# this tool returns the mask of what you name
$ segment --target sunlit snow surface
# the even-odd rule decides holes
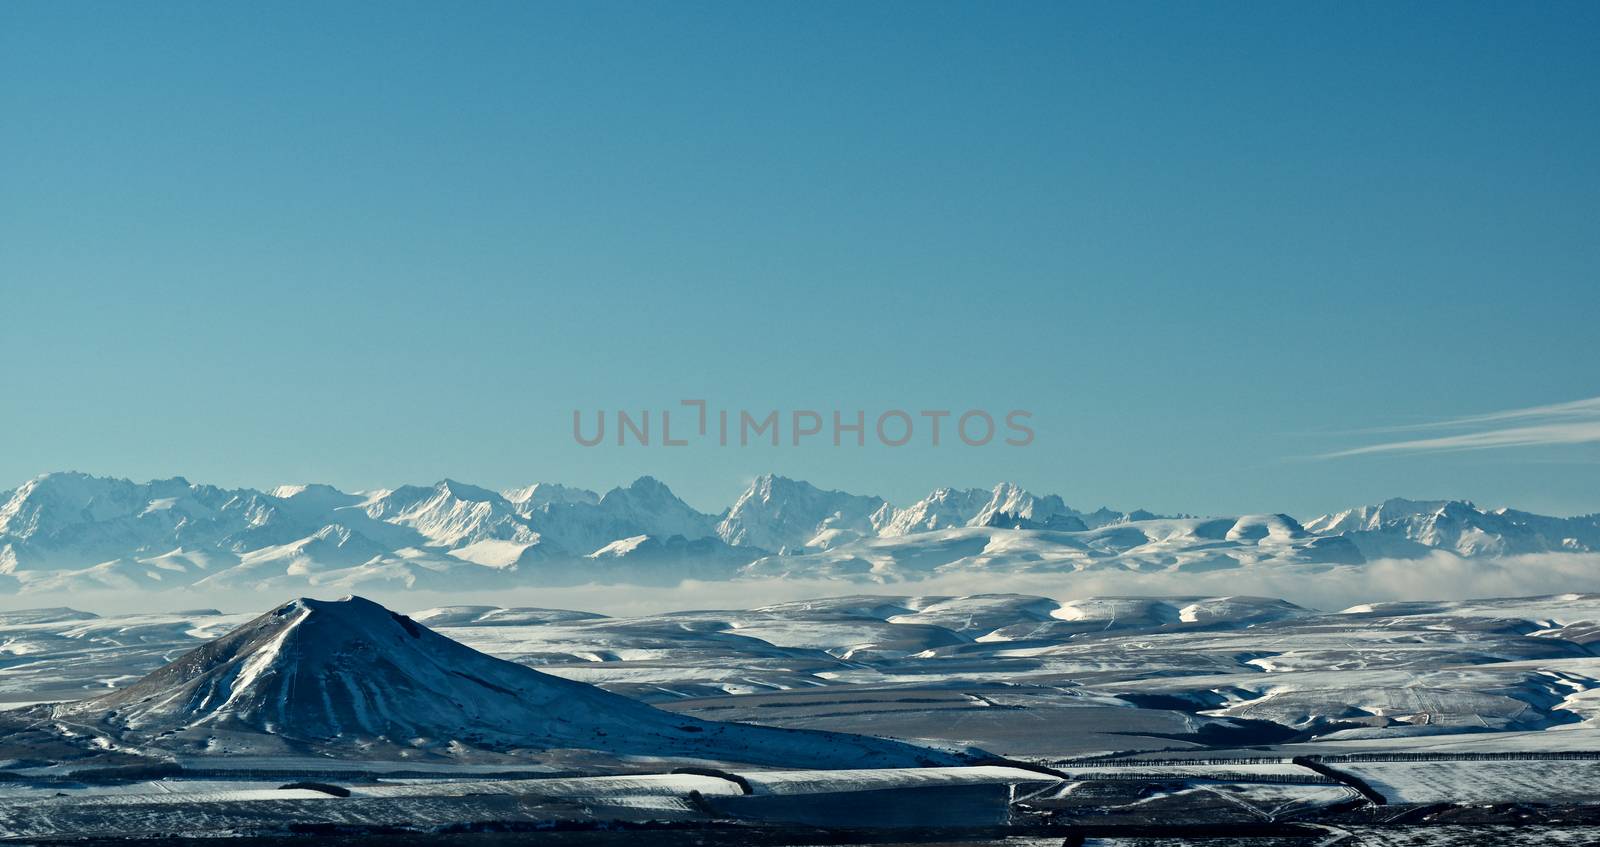
[[[414,619],[475,650],[699,717],[959,742],[1010,755],[1056,758],[1138,747],[1194,747],[1193,734],[1232,718],[1270,722],[1328,743],[1463,743],[1460,733],[1539,733],[1545,746],[1600,749],[1589,736],[1600,713],[1600,661],[1589,648],[1600,636],[1600,595],[1574,595],[1506,600],[1379,604],[1322,614],[1266,598],[1092,598],[1063,603],[1040,597],[995,595],[968,597],[864,596],[819,599],[738,611],[696,611],[620,619],[558,610],[451,607],[415,612]],[[162,664],[250,619],[211,611],[107,617],[66,609],[0,612],[0,699],[10,705],[85,698],[127,685]]]
[[[22,834],[269,832],[291,820],[362,828],[484,820],[776,821],[809,825],[889,823],[906,814],[949,826],[995,826],[1019,815],[1122,816],[1129,821],[1302,819],[1364,802],[1357,791],[1289,759],[1317,755],[1396,804],[1586,804],[1600,764],[1599,594],[1504,600],[1370,604],[1327,614],[1259,597],[1084,598],[1066,602],[1031,596],[846,595],[742,610],[705,610],[627,618],[556,609],[458,606],[413,611],[410,619],[467,648],[666,709],[651,714],[495,669],[368,603],[333,627],[309,628],[313,611],[347,604],[287,604],[274,619],[209,611],[103,617],[65,608],[0,612],[0,697],[26,715],[27,704],[91,700],[51,712],[75,751],[156,756],[185,768],[185,776],[108,783],[74,778],[74,764],[10,739],[0,759],[0,830]],[[579,737],[563,726],[674,738],[684,716],[703,719],[899,738],[938,750],[978,748],[1013,761],[967,767],[861,767],[849,741],[826,750],[754,733],[734,747],[632,746]],[[372,738],[386,716],[318,704],[286,678],[309,666],[367,701],[401,709],[420,732],[455,734],[423,756]],[[563,776],[618,771],[615,760],[567,755],[552,761],[468,754],[475,734],[512,738],[525,730],[630,755],[626,776]],[[197,683],[138,683],[155,669],[223,635]],[[344,739],[314,748],[260,742],[292,723]],[[724,764],[735,776],[666,773],[682,764],[753,756],[770,764]],[[406,647],[405,690],[391,684],[397,670],[363,670],[371,660],[400,661],[383,644]],[[349,798],[282,784],[308,773],[349,787]],[[427,698],[460,696],[453,670],[492,684],[452,707]],[[526,704],[553,721],[535,725],[510,718]],[[1351,843],[1408,843],[1386,828]],[[127,735],[98,734],[108,708]],[[1028,762],[1054,767],[1056,775],[1012,766]]]

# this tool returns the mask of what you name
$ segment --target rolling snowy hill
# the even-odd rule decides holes
[[[1252,596],[1087,597],[1066,601],[1022,594],[896,595],[829,596],[746,609],[690,610],[626,618],[544,608],[440,607],[402,616],[365,601],[293,601],[257,619],[210,610],[107,616],[63,608],[0,612],[0,653],[11,656],[0,679],[0,827],[14,839],[55,843],[137,835],[166,844],[174,832],[305,837],[321,830],[370,833],[372,841],[485,827],[537,832],[567,824],[606,835],[638,824],[709,825],[681,843],[739,824],[887,826],[999,826],[1047,801],[1071,812],[1070,826],[1247,825],[1311,814],[1306,841],[1349,843],[1349,821],[1406,814],[1400,842],[1456,827],[1417,825],[1421,813],[1495,814],[1509,826],[1452,844],[1500,843],[1512,823],[1528,843],[1556,843],[1528,822],[1554,820],[1562,837],[1593,839],[1572,817],[1591,808],[1600,712],[1599,594],[1362,604],[1331,613]],[[899,761],[951,761],[951,751],[989,751],[1010,761],[951,767],[884,767]],[[1059,844],[1066,828],[1020,841]],[[751,828],[715,842],[747,843]]]
[[[824,597],[744,609],[690,610],[627,618],[542,608],[438,607],[401,617],[366,601],[295,601],[257,619],[210,610],[105,617],[65,608],[0,613],[0,644],[11,658],[0,684],[0,746],[0,760],[59,737],[7,739],[10,727],[61,724],[80,754],[119,749],[149,750],[206,764],[218,755],[285,756],[320,751],[352,756],[495,763],[508,756],[549,760],[563,744],[610,756],[674,749],[677,755],[735,756],[681,746],[719,738],[712,730],[695,733],[641,704],[704,718],[887,736],[1008,755],[1056,755],[1219,742],[1246,742],[1257,729],[1345,743],[1495,735],[1507,741],[1593,751],[1600,720],[1600,593],[1463,601],[1368,603],[1326,613],[1270,597],[1089,597],[1067,601],[1029,595],[916,596],[894,594]],[[642,728],[644,747],[617,735],[619,723]],[[760,741],[789,756],[788,738]],[[638,702],[603,695],[580,681]]]
[[[808,483],[770,475],[759,477],[720,516],[697,511],[649,476],[605,493],[543,483],[502,492],[453,481],[349,494],[325,485],[281,486],[270,491],[225,489],[176,478],[145,483],[56,472],[29,481],[0,500],[0,591],[151,590],[189,586],[284,590],[313,586],[346,590],[424,588],[443,590],[594,582],[655,584],[765,576],[897,581],[972,570],[1061,572],[1099,569],[1188,572],[1275,564],[1356,565],[1376,557],[1411,558],[1439,551],[1465,557],[1600,550],[1600,516],[1554,518],[1508,509],[1484,510],[1466,502],[1393,500],[1299,523],[1288,515],[1161,517],[1144,511],[1073,510],[1057,495],[1038,495],[1008,483],[985,489],[939,489],[917,502],[899,508],[880,498],[820,489]]]

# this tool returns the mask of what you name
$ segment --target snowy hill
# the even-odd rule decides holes
[[[821,767],[883,767],[957,763],[960,756],[897,742],[835,733],[793,731],[701,720],[667,713],[628,698],[480,653],[368,600],[351,596],[338,601],[295,599],[184,655],[129,686],[89,700],[40,709],[52,720],[102,737],[102,744],[202,755],[323,751],[368,758],[520,756],[542,760],[546,751],[591,750],[622,757],[672,758]]]
[[[1086,596],[1063,600],[1025,594],[921,595],[899,593],[824,597],[744,609],[688,610],[628,618],[533,607],[455,606],[416,612],[410,622],[361,601],[291,603],[254,621],[212,610],[101,616],[60,608],[0,613],[0,641],[18,657],[0,678],[0,701],[74,703],[55,707],[36,705],[0,712],[0,745],[11,744],[14,728],[51,732],[7,753],[19,759],[70,731],[79,752],[145,750],[205,769],[229,751],[281,758],[331,752],[338,763],[382,756],[503,764],[507,755],[552,764],[582,764],[550,746],[574,744],[588,757],[624,755],[610,723],[625,720],[671,742],[696,734],[639,709],[640,702],[703,718],[926,739],[1010,756],[1170,747],[1173,737],[1236,715],[1341,738],[1351,732],[1396,740],[1428,734],[1534,732],[1563,749],[1593,751],[1600,720],[1600,661],[1595,655],[1600,593],[1475,600],[1366,603],[1328,612],[1260,596]],[[638,701],[598,697],[580,681]],[[518,673],[484,653],[538,670]]]
[[[1313,536],[1288,516],[1253,516],[1211,519],[1156,519],[1109,524],[1090,530],[1066,531],[1009,528],[1005,526],[970,526],[867,539],[821,552],[790,556],[768,556],[746,567],[746,575],[793,578],[816,577],[896,582],[969,571],[988,573],[1023,572],[1076,572],[1109,568],[1118,570],[1195,572],[1269,564],[1360,564],[1361,553],[1343,537]]]
[[[449,479],[430,485],[350,493],[324,485],[285,485],[266,491],[218,488],[177,478],[144,483],[57,472],[29,481],[0,499],[0,591],[147,590],[191,586],[291,591],[311,586],[342,591],[419,588],[442,590],[604,582],[654,584],[764,576],[896,581],[969,570],[1066,572],[1104,567],[1181,572],[1284,563],[1355,565],[1379,557],[1413,558],[1441,550],[1464,557],[1600,550],[1600,516],[1555,518],[1509,509],[1486,511],[1466,502],[1392,500],[1298,523],[1288,515],[1165,517],[1142,511],[1074,510],[1057,495],[1039,495],[1007,482],[990,489],[940,489],[907,506],[772,475],[760,476],[719,516],[698,511],[650,476],[602,494],[545,482],[502,492]]]

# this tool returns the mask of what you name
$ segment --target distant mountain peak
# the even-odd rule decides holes
[[[650,475],[640,475],[627,487],[631,490],[638,491],[659,491],[670,493],[670,488],[658,479]]]
[[[460,482],[447,478],[442,480],[435,485],[435,491],[462,500],[477,502],[491,502],[504,499],[500,493],[481,487]]]
[[[768,473],[757,476],[724,515],[716,528],[717,536],[732,546],[758,548],[773,551],[790,551],[808,548],[826,548],[874,534],[880,529],[879,514],[886,505],[881,498],[855,495],[840,491],[825,491],[807,482]]]
[[[567,503],[580,503],[593,504],[598,502],[599,495],[586,489],[566,486],[552,483],[535,483],[524,487],[501,492],[506,500],[528,509],[540,508],[550,504]]]

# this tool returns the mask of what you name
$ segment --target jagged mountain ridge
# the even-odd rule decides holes
[[[1467,556],[1549,552],[1553,551],[1586,552],[1600,550],[1600,514],[1561,519],[1505,508],[1484,511],[1467,501],[1414,501],[1395,498],[1376,505],[1355,508],[1309,521],[1305,528],[1318,534],[1348,536],[1369,555],[1404,556],[1426,549],[1445,549]]]
[[[773,475],[760,476],[720,516],[699,512],[650,476],[604,493],[544,483],[500,492],[455,481],[350,494],[325,485],[280,486],[268,492],[193,484],[180,477],[143,483],[57,472],[29,481],[0,500],[0,590],[150,589],[180,586],[256,588],[306,586],[440,589],[518,584],[613,582],[653,584],[744,576],[804,576],[894,581],[971,568],[1065,570],[1114,565],[1136,570],[1206,570],[1278,561],[1354,565],[1375,557],[1414,557],[1441,550],[1464,556],[1600,551],[1600,516],[1553,518],[1510,509],[1486,511],[1464,501],[1392,500],[1299,523],[1287,515],[1199,518],[1071,509],[1056,495],[1037,495],[1009,483],[990,489],[940,489],[908,507]]]

